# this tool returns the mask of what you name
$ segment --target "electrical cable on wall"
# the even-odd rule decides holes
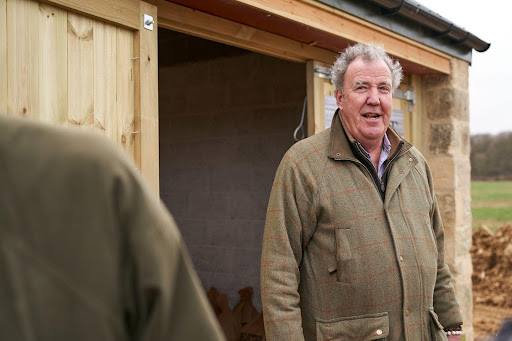
[[[293,136],[295,140],[295,141],[299,141],[305,138],[304,124],[304,120],[307,104],[307,95],[304,99],[303,107],[302,112],[301,120],[299,125],[295,130]],[[297,138],[297,134],[299,131],[300,129],[301,133],[301,137],[299,138]]]

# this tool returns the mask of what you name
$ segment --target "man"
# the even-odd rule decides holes
[[[225,340],[197,278],[175,223],[162,205],[143,182],[131,162],[102,137],[90,135],[77,130],[49,127],[32,122],[0,116],[0,303],[0,339],[5,340],[148,340]]]
[[[332,68],[338,108],[330,128],[296,144],[286,153],[277,171],[268,206],[263,245],[261,271],[262,300],[267,340],[446,340],[448,332],[450,341],[460,339],[461,314],[454,292],[448,267],[444,262],[444,234],[429,167],[420,152],[398,136],[388,125],[392,110],[392,94],[402,79],[402,67],[387,55],[382,48],[358,43],[342,52]]]

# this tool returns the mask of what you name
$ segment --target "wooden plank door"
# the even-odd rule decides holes
[[[94,0],[70,1],[0,0],[0,112],[48,122],[52,124],[77,127],[106,135],[124,150],[133,160],[154,189],[158,192],[158,111],[157,88],[157,34],[156,23],[152,32],[143,28],[143,14],[149,14],[156,20],[156,7],[137,0]]]

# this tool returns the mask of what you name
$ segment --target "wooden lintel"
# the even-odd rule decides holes
[[[231,0],[245,6],[249,6],[289,20],[300,23],[327,33],[335,35],[356,42],[372,42],[382,44],[387,52],[398,58],[406,60],[446,74],[450,74],[450,57],[443,53],[370,23],[346,13],[313,0]]]
[[[162,0],[149,0],[148,2],[158,6],[158,18],[159,26],[165,28],[242,48],[288,60],[302,62],[313,59],[330,64],[334,62],[337,53],[306,44],[284,37],[215,16]]]
[[[74,0],[41,0],[41,2],[49,3],[50,4],[86,15],[100,20],[105,21],[127,28],[134,30],[140,30],[140,24],[139,16],[140,6],[140,0]]]

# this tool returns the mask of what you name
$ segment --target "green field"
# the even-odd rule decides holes
[[[512,181],[498,181],[494,182],[474,181],[471,184],[471,192],[472,202],[471,207],[473,219],[473,228],[476,229],[486,224],[489,228],[494,229],[504,225],[512,224]]]

